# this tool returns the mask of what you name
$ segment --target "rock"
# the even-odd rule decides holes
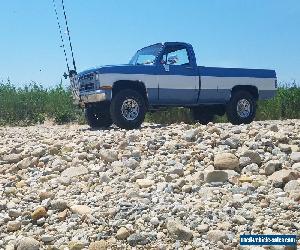
[[[184,139],[187,141],[193,141],[195,140],[197,135],[198,135],[199,131],[198,129],[193,129],[186,131],[183,136],[183,140]]]
[[[74,205],[70,207],[70,209],[73,213],[78,214],[82,216],[83,215],[91,214],[92,213],[92,209],[86,205]]]
[[[46,234],[42,236],[41,239],[42,242],[47,243],[54,241],[55,237],[52,235]]]
[[[16,154],[11,154],[7,155],[4,155],[2,159],[4,160],[2,161],[9,163],[9,164],[14,163],[16,163],[20,161],[22,157],[20,156],[22,155]]]
[[[127,241],[130,246],[145,245],[149,243],[149,241],[144,235],[137,233],[133,233],[135,234],[131,234],[127,239]]]
[[[99,241],[91,242],[89,246],[89,250],[106,250],[108,247],[108,245],[106,241],[105,240],[101,240]]]
[[[138,161],[133,158],[129,158],[129,159],[124,161],[123,163],[126,168],[135,169],[138,167],[139,163]]]
[[[110,179],[108,175],[106,175],[108,174],[104,172],[104,173],[99,174],[99,183],[101,184],[105,183],[109,183],[110,181]]]
[[[168,172],[170,173],[168,174],[175,174],[179,176],[183,176],[184,174],[184,168],[183,164],[179,163],[175,164],[174,166],[170,168]]]
[[[282,187],[288,182],[292,180],[296,180],[298,178],[299,174],[298,175],[295,171],[283,169],[275,172],[267,178],[271,181],[272,181],[273,185],[273,186],[278,187]]]
[[[126,229],[128,228],[122,227],[117,231],[116,236],[116,238],[120,240],[124,240],[128,238],[130,234],[130,232]]]
[[[270,161],[268,162],[267,162],[264,168],[265,174],[269,176],[270,175],[272,175],[277,169],[278,171],[280,167],[281,169],[281,163],[278,161]]]
[[[70,250],[80,250],[84,248],[84,246],[82,242],[78,241],[71,241],[71,243],[70,241],[68,245],[69,249]]]
[[[292,152],[290,156],[291,160],[295,162],[300,162],[300,152]]]
[[[284,187],[284,191],[287,192],[291,192],[296,191],[300,192],[300,181],[298,180],[292,180],[288,182]]]
[[[239,168],[239,162],[238,158],[234,155],[230,153],[223,153],[215,155],[214,161],[214,165],[216,169],[224,170],[228,169],[230,170],[234,170]]]
[[[57,215],[59,220],[62,221],[64,221],[66,219],[67,215],[68,209],[66,209],[63,211],[58,213],[58,215]]]
[[[205,233],[209,231],[209,225],[205,224],[200,224],[202,225],[197,226],[197,228],[196,228],[199,233]]]
[[[253,180],[253,178],[249,176],[243,175],[244,176],[240,176],[239,181],[241,183],[249,182],[250,184]]]
[[[291,153],[292,149],[291,151],[291,146],[287,144],[279,144],[278,146],[282,152],[289,153]]]
[[[27,184],[24,180],[22,180],[16,183],[16,185],[17,188],[22,188],[28,185]]]
[[[192,186],[190,185],[183,185],[182,188],[182,192],[189,193],[192,191]]]
[[[219,230],[210,230],[207,234],[207,238],[209,241],[216,242],[221,241],[221,242],[228,239],[228,238],[227,234],[223,231]]]
[[[300,162],[296,163],[295,162],[292,166],[292,170],[299,172],[300,172]]]
[[[151,217],[150,223],[155,226],[159,225],[159,219],[157,217],[153,217],[152,219]]]
[[[37,157],[41,157],[46,153],[46,149],[45,149],[41,147],[34,149],[31,153],[32,156]]]
[[[109,149],[105,150],[104,149],[99,151],[101,159],[105,161],[106,162],[113,162],[118,160],[118,155],[117,151]]]
[[[34,163],[31,158],[24,158],[24,159],[19,162],[18,161],[17,167],[20,169],[26,169],[30,167],[33,167],[34,165]]]
[[[152,186],[156,183],[155,182],[154,180],[146,179],[137,179],[136,182],[140,188],[147,188]]]
[[[50,199],[54,197],[54,194],[51,192],[43,191],[39,193],[39,197],[41,200]]]
[[[246,223],[247,221],[244,217],[240,215],[235,215],[237,216],[234,216],[232,220],[234,223],[242,225]]]
[[[261,163],[261,158],[259,154],[260,153],[258,153],[255,151],[249,150],[247,150],[243,152],[241,156],[243,157],[247,157],[251,159],[251,163],[256,163],[258,165],[262,164]]]
[[[12,218],[17,218],[22,215],[21,211],[19,210],[14,209],[10,209],[8,212],[8,215]]]
[[[240,140],[237,138],[227,138],[224,143],[226,144],[224,145],[228,145],[230,148],[237,149],[240,143]]]
[[[66,200],[58,199],[56,200],[51,201],[51,208],[55,210],[62,211],[63,211],[68,208],[68,202]]]
[[[247,166],[248,165],[252,163],[252,160],[248,157],[240,157],[239,160],[239,164],[241,168],[242,166],[242,168]]]
[[[33,238],[28,237],[24,237],[20,239],[17,244],[17,248],[15,249],[20,250],[39,250],[40,248],[40,243],[36,240]]]
[[[278,126],[275,124],[274,124],[269,127],[270,131],[277,132],[279,131]]]
[[[7,230],[8,232],[12,232],[17,231],[21,229],[21,222],[19,221],[9,221],[7,224]]]
[[[241,173],[244,174],[251,173],[249,174],[254,174],[259,172],[259,168],[257,164],[256,163],[252,163],[243,168]]]
[[[70,178],[79,176],[83,175],[88,174],[88,169],[86,167],[82,166],[77,166],[79,167],[72,167],[68,168],[61,173],[61,176],[65,178]]]
[[[220,170],[213,170],[211,171],[205,171],[204,174],[204,180],[206,183],[217,182],[224,182],[228,181],[228,173],[226,171]]]
[[[46,207],[39,207],[31,214],[31,218],[36,221],[39,219],[47,216],[47,212],[45,208]]]
[[[188,241],[192,239],[193,237],[193,232],[188,228],[184,226],[179,222],[174,220],[169,220],[166,225],[168,232],[173,239],[180,240],[184,240]]]

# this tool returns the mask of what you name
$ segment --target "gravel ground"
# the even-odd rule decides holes
[[[218,124],[198,125],[176,124],[168,126],[162,126],[154,124],[144,124],[141,130],[126,131],[115,128],[108,130],[91,130],[86,126],[72,125],[62,126],[0,127],[0,249],[34,250],[39,249],[192,249],[251,249],[239,246],[239,234],[300,234],[300,120],[288,120],[286,121],[254,122],[249,125],[234,126],[230,124]]]

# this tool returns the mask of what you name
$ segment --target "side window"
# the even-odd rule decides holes
[[[174,65],[189,65],[190,63],[188,53],[186,49],[181,47],[182,48],[175,49],[177,48],[167,48],[167,50],[164,54],[162,60],[163,60],[162,62],[163,64]]]

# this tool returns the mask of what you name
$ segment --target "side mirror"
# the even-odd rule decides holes
[[[173,55],[175,56],[170,56],[168,59],[168,63],[171,65],[177,63],[178,63],[179,59],[177,55]]]

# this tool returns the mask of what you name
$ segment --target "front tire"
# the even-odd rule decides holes
[[[126,89],[120,91],[113,97],[110,108],[110,112],[113,122],[119,127],[125,129],[135,129],[140,127],[144,120],[146,111],[146,107],[144,99],[142,95],[136,91],[130,89]]]
[[[113,122],[112,121],[109,110],[109,103],[102,103],[98,104],[95,104],[86,108],[85,111],[85,117],[88,124],[91,128],[94,128],[107,127],[111,126]]]
[[[244,124],[248,124],[252,122],[254,120],[256,112],[256,101],[255,99],[249,92],[245,91],[238,91],[233,93],[231,98],[228,104],[227,103],[226,111],[228,119],[231,123],[235,125]]]

